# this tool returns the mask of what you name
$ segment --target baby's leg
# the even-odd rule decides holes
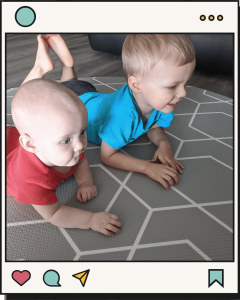
[[[78,79],[74,69],[74,63],[73,58],[67,46],[62,37],[58,34],[49,34],[44,36],[45,41],[47,42],[49,46],[56,54],[59,58],[61,62],[63,69],[62,77],[61,78],[61,82],[65,81],[76,80]]]
[[[42,78],[46,73],[54,69],[55,66],[51,58],[48,53],[49,52],[49,48],[48,45],[41,35],[38,35],[37,39],[38,41],[38,46],[36,58],[35,63],[33,68],[25,79],[22,84],[30,80],[38,78]]]

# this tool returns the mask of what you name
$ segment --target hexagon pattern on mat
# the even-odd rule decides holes
[[[6,257],[7,261],[21,260],[32,261],[183,261],[233,261],[233,216],[234,212],[233,189],[233,100],[217,94],[194,87],[189,87],[186,95],[175,109],[173,121],[171,127],[165,129],[175,157],[185,166],[178,185],[173,185],[167,192],[160,183],[154,181],[145,175],[112,168],[103,164],[100,155],[100,146],[88,142],[86,153],[95,184],[98,189],[98,196],[86,203],[80,203],[76,198],[78,183],[73,176],[64,181],[57,189],[57,197],[62,204],[94,212],[106,210],[117,215],[123,226],[120,234],[109,237],[91,230],[67,229],[56,227],[47,222],[29,205],[16,202],[14,197],[7,196],[7,248]],[[145,134],[132,143],[124,147],[122,151],[134,157],[150,161],[157,147],[149,141]],[[80,78],[89,81],[102,93],[112,93],[123,86],[126,82],[125,78],[115,77]],[[6,123],[11,123],[11,100],[18,88],[13,88],[7,91],[7,113]]]

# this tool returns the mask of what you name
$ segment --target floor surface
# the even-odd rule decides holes
[[[171,187],[168,191],[159,183],[142,174],[129,172],[112,168],[103,164],[100,157],[100,146],[89,143],[85,153],[89,163],[95,184],[98,189],[98,196],[86,203],[80,203],[76,198],[78,184],[73,176],[64,181],[57,190],[58,199],[63,204],[95,212],[104,210],[116,214],[123,225],[121,234],[108,237],[91,230],[65,229],[56,227],[47,222],[29,205],[16,202],[14,197],[7,197],[7,260],[48,261],[202,261],[233,261],[233,100],[224,96],[190,86],[187,91],[187,95],[175,109],[173,122],[171,126],[165,130],[175,156],[185,167],[183,174],[179,175],[180,183]],[[124,147],[122,151],[132,156],[146,160],[150,160],[157,147],[149,141],[145,134],[132,143]],[[100,93],[111,93],[125,85],[125,78],[119,77],[80,78],[90,81]],[[10,102],[16,90],[14,88],[7,91],[7,122],[11,122]]]

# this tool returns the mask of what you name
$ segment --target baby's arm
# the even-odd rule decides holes
[[[115,168],[136,172],[142,173],[147,175],[151,178],[159,182],[167,189],[169,189],[167,182],[165,180],[169,181],[169,186],[174,184],[173,179],[177,183],[179,182],[177,171],[170,167],[165,165],[156,164],[143,160],[132,157],[118,151],[110,146],[102,140],[101,149],[101,156],[102,160],[105,164]]]
[[[97,190],[96,186],[93,185],[93,181],[91,173],[87,159],[84,156],[83,160],[78,163],[74,172],[74,175],[79,184],[79,188],[77,194],[77,199],[81,202],[85,202],[97,196]]]
[[[50,205],[32,205],[35,209],[42,217],[53,225],[65,228],[91,229],[102,233],[108,236],[112,236],[113,232],[116,233],[120,233],[120,228],[116,228],[122,226],[117,216],[113,214],[108,213],[104,211],[102,212],[94,213],[71,207],[63,206],[58,202],[55,203]]]
[[[161,145],[166,145],[170,147],[171,147],[170,142],[169,142],[165,133],[164,128],[160,127],[159,125],[155,124],[147,133],[148,138],[158,147],[159,147],[161,143]]]
[[[183,173],[182,172],[181,168],[184,168],[184,166],[174,158],[174,156],[171,150],[171,145],[168,140],[164,130],[165,129],[155,124],[147,133],[148,138],[155,144],[158,148],[154,154],[153,158],[152,158],[151,162],[155,162],[158,159],[164,164],[169,166],[173,168],[179,172],[179,173]]]

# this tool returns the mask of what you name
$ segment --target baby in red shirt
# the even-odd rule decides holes
[[[81,202],[85,202],[97,196],[97,189],[94,185],[88,162],[84,154],[87,144],[86,128],[88,123],[88,114],[85,106],[76,94],[66,87],[54,81],[43,79],[43,75],[54,68],[54,64],[48,53],[50,46],[60,59],[63,69],[61,81],[78,80],[73,67],[73,59],[64,41],[60,35],[47,35],[43,37],[38,35],[38,47],[35,65],[26,78],[14,96],[11,105],[13,121],[16,127],[7,127],[7,194],[15,196],[17,201],[31,204],[42,217],[54,225],[66,228],[92,229],[109,236],[120,232],[121,223],[116,215],[105,212],[94,213],[71,207],[61,205],[55,194],[57,188],[62,181],[73,174],[79,184],[77,199]]]

